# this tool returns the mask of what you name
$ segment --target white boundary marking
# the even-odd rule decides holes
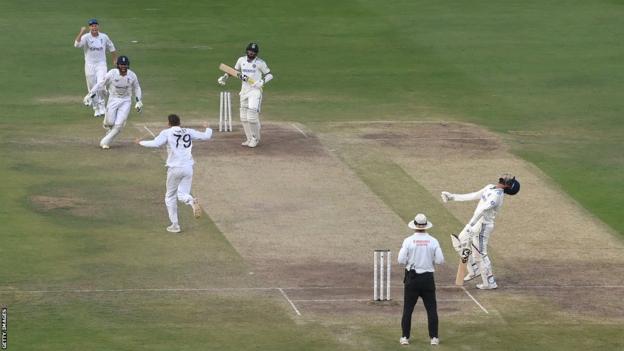
[[[282,288],[277,288],[285,299],[287,300],[294,310],[298,316],[301,316],[301,314],[293,302],[287,295]]]
[[[481,309],[482,310],[487,314],[489,314],[488,310],[483,307],[473,296],[466,288],[462,286],[461,289],[477,304]]]
[[[299,132],[306,138],[309,136],[300,128],[295,124],[293,123],[290,125]]]
[[[144,124],[143,126],[155,139],[156,135],[147,127],[148,126]]]

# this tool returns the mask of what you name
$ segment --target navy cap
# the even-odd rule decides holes
[[[98,23],[97,19],[93,18],[91,19],[89,19],[87,23],[88,23],[88,25],[98,24]]]

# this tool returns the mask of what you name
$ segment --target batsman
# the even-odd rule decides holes
[[[252,42],[247,45],[246,50],[246,56],[243,56],[238,59],[232,71],[242,82],[240,94],[240,118],[244,131],[246,140],[241,145],[252,148],[256,147],[260,141],[260,129],[261,131],[260,117],[263,87],[274,78],[266,62],[258,57],[259,47],[257,43]],[[224,87],[230,74],[226,73],[218,79],[218,83]]]
[[[458,236],[451,235],[453,247],[459,254],[462,261],[458,270],[456,285],[462,285],[463,281],[468,281],[480,275],[483,283],[475,285],[479,289],[494,289],[498,288],[493,272],[492,265],[487,253],[487,247],[490,235],[493,231],[495,218],[503,203],[504,195],[516,195],[520,189],[520,183],[511,174],[503,174],[499,179],[497,184],[489,184],[480,190],[472,193],[464,194],[455,194],[445,191],[441,192],[442,202],[455,201],[466,201],[479,200],[478,204],[471,219]]]

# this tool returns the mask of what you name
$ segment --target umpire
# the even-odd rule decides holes
[[[414,219],[408,223],[408,227],[414,230],[414,234],[405,239],[399,252],[398,259],[399,264],[405,265],[404,290],[404,303],[402,321],[402,336],[399,344],[408,345],[411,331],[411,320],[413,311],[419,297],[421,296],[426,309],[428,320],[428,329],[431,340],[431,345],[438,345],[438,321],[434,274],[434,264],[444,264],[444,258],[438,241],[426,232],[432,225],[424,214],[417,214]]]

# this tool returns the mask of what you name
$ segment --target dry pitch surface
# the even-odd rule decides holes
[[[355,150],[356,155],[377,154],[397,164],[439,202],[439,191],[467,192],[479,189],[505,171],[516,174],[522,182],[521,195],[506,200],[490,242],[491,253],[501,289],[482,293],[474,289],[474,283],[466,284],[466,291],[453,287],[455,260],[446,239],[448,233],[431,232],[440,238],[450,262],[437,273],[441,315],[460,314],[471,320],[475,314],[504,319],[499,312],[524,306],[542,306],[557,314],[563,313],[573,319],[616,323],[624,320],[624,245],[610,230],[559,190],[555,184],[536,168],[513,156],[498,137],[473,125],[452,123],[416,122],[337,123],[313,132],[299,125],[270,123],[263,126],[263,142],[256,150],[240,147],[240,133],[218,133],[212,142],[197,145],[194,191],[203,201],[207,213],[249,265],[258,286],[282,288],[292,305],[286,307],[305,316],[336,316],[346,312],[355,316],[373,314],[397,320],[401,309],[401,273],[398,265],[393,265],[393,303],[375,307],[368,302],[372,294],[372,249],[389,248],[396,254],[402,240],[409,232],[404,223],[410,218],[401,218],[375,194],[345,162],[340,150]],[[476,204],[455,202],[444,205],[462,224],[469,218]],[[541,319],[535,323],[549,323]]]

